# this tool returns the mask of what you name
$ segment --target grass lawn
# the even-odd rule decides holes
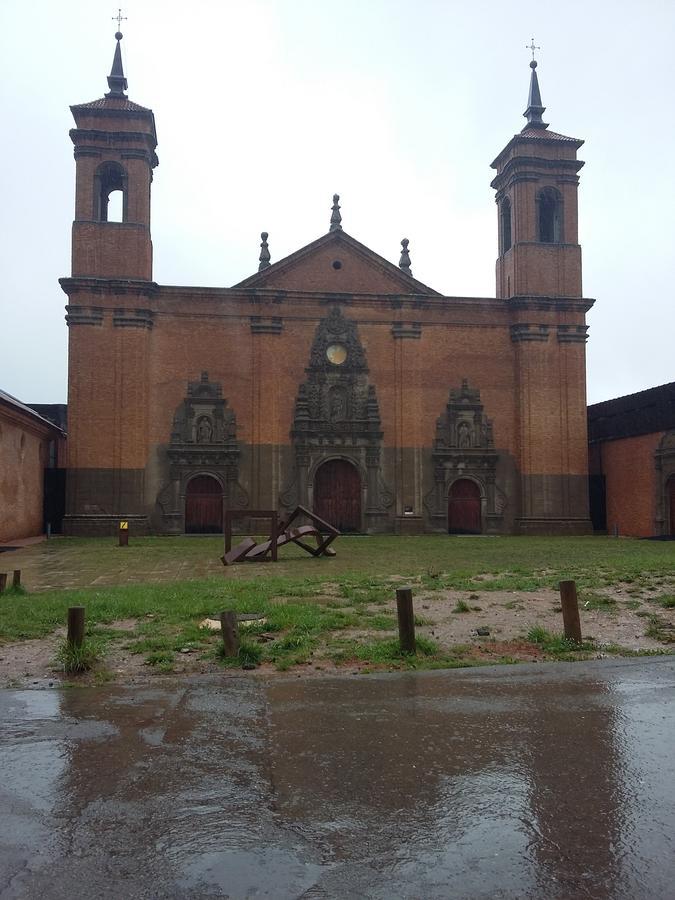
[[[261,615],[267,621],[247,629],[238,665],[265,663],[283,669],[322,659],[331,665],[355,662],[372,667],[428,667],[476,664],[483,661],[470,646],[441,644],[423,627],[416,658],[403,657],[398,648],[393,602],[395,586],[410,582],[417,597],[452,600],[451,612],[456,612],[457,592],[468,592],[464,606],[499,592],[514,593],[513,605],[527,593],[556,588],[561,579],[575,579],[588,608],[613,614],[617,598],[607,592],[620,590],[622,603],[644,617],[644,626],[665,645],[672,643],[667,616],[675,603],[675,543],[608,538],[442,537],[340,537],[336,542],[337,557],[314,559],[293,546],[281,549],[279,563],[242,564],[224,570],[218,561],[223,546],[220,538],[133,538],[130,548],[118,548],[111,539],[57,539],[0,558],[0,569],[25,566],[30,593],[6,592],[0,599],[0,643],[47,636],[64,624],[68,606],[85,605],[89,640],[103,659],[114,649],[139,658],[158,671],[171,671],[186,657],[217,662],[219,637],[198,625],[224,608]],[[555,635],[526,634],[534,622],[523,622],[523,639],[553,659],[593,653],[592,642],[582,649],[558,642]],[[60,576],[65,584],[78,576],[87,587],[63,589],[54,587]],[[433,625],[416,604],[420,626]],[[490,661],[511,661],[508,648]],[[53,587],[40,591],[41,574]],[[189,580],[192,571],[208,576]]]

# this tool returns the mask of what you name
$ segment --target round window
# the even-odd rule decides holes
[[[326,350],[326,358],[334,365],[341,365],[347,360],[347,351],[343,344],[331,344]]]

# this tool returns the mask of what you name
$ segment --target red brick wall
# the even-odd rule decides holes
[[[49,443],[53,435],[48,426],[42,426],[28,415],[0,404],[0,544],[41,534],[43,530],[43,472],[49,456]]]
[[[664,433],[660,432],[651,434],[611,441],[603,442],[595,452],[600,454],[601,468],[606,480],[607,526],[610,533],[617,524],[620,534],[641,537],[647,537],[655,534],[656,500],[656,475],[654,463],[654,454]]]

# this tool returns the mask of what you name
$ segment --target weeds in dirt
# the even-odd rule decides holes
[[[57,650],[55,659],[66,674],[77,674],[86,672],[93,668],[102,656],[102,648],[101,644],[91,639],[86,638],[81,646],[77,646],[66,639],[62,641]]]
[[[223,642],[218,644],[215,654],[223,666],[230,667],[234,667],[251,668],[259,665],[263,657],[263,646],[259,643],[247,637],[241,636],[238,654],[234,657],[226,656]]]
[[[417,668],[418,658],[439,656],[439,648],[435,641],[422,637],[416,637],[417,654],[412,654],[402,651],[398,639],[381,640],[362,643],[352,640],[337,640],[332,643],[333,651],[333,658],[335,662],[343,662],[354,660],[382,665],[386,664],[399,666],[403,663],[408,667]]]
[[[562,659],[569,658],[574,658],[573,654],[583,651],[589,652],[596,649],[595,643],[591,641],[584,641],[578,643],[560,634],[554,634],[540,626],[534,626],[527,632],[527,640],[536,645],[545,653],[551,656]]]
[[[616,612],[617,608],[617,602],[613,597],[589,591],[582,591],[579,596],[579,603],[584,609],[589,610],[611,612]]]
[[[455,606],[452,610],[452,612],[457,614],[464,613],[469,613],[471,610],[470,606],[463,600],[461,599],[457,601]]]
[[[660,616],[656,614],[649,614],[647,618],[648,620],[648,625],[644,635],[662,643],[675,643],[675,628],[672,623],[665,620]]]
[[[145,664],[152,666],[164,666],[167,664],[173,665],[174,657],[174,652],[170,649],[157,649],[147,654]]]

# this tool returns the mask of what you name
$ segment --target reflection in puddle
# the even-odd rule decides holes
[[[0,884],[13,884],[6,897],[78,895],[85,883],[90,897],[178,896],[396,898],[603,898],[670,897],[675,868],[670,839],[675,823],[675,785],[672,748],[675,735],[675,666],[665,659],[639,665],[522,667],[513,670],[354,678],[199,681],[146,689],[108,688],[103,690],[0,693],[3,828],[0,833]]]

